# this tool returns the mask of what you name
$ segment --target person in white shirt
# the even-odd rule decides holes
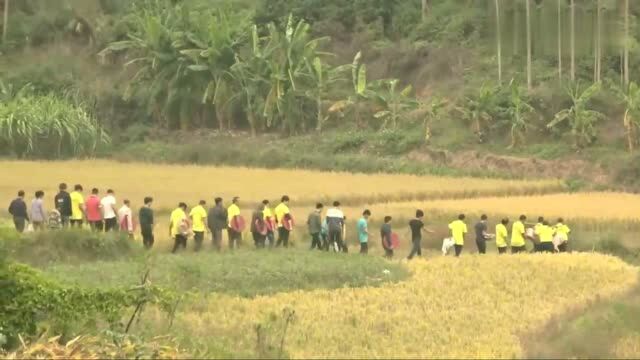
[[[111,189],[109,189],[106,196],[101,199],[101,205],[103,210],[103,214],[104,226],[106,232],[116,230],[118,225],[116,207],[116,199],[114,195],[114,191]]]
[[[339,201],[335,201],[332,208],[328,209],[326,215],[326,219],[328,227],[328,232],[329,244],[331,248],[338,252],[338,251],[347,252],[347,247],[344,241],[343,236],[345,217],[343,212],[339,209],[340,205]]]
[[[134,231],[133,222],[133,216],[132,211],[130,207],[130,200],[124,200],[123,205],[118,211],[118,218],[120,226],[120,231],[127,231],[130,237],[132,236]]]

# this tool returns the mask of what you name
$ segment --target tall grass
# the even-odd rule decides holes
[[[75,104],[68,99],[51,94],[43,95],[34,95],[28,86],[20,90],[13,96],[0,102],[0,143],[16,155],[20,157],[55,158],[89,155],[93,154],[99,145],[108,143],[110,139],[97,122],[80,104]]]

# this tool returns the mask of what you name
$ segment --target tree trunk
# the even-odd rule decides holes
[[[425,21],[428,16],[429,10],[429,1],[427,0],[422,0],[422,20]]]
[[[629,117],[629,111],[628,109],[625,113],[624,118],[624,123],[626,128],[627,134],[628,149],[629,153],[633,153],[634,151],[634,144],[635,140],[633,123]]]
[[[254,112],[249,109],[249,111],[247,111],[247,117],[249,124],[251,133],[251,137],[256,137],[256,130],[255,117]]]
[[[2,44],[6,43],[7,34],[8,30],[9,12],[9,0],[4,0],[4,12],[3,25]]]
[[[629,82],[629,39],[630,34],[629,21],[629,0],[625,0],[625,5],[624,24],[625,30],[624,28],[625,33],[624,44],[624,84],[625,88],[628,88]]]
[[[501,86],[502,84],[502,53],[501,34],[500,17],[500,13],[499,0],[495,0],[496,20],[496,33],[497,51],[498,73],[498,81]]]
[[[575,81],[575,0],[570,0],[570,43],[571,65],[571,70],[570,78],[572,82]]]
[[[557,52],[558,60],[558,78],[561,83],[562,81],[562,0],[557,0],[557,23],[558,27],[557,32],[557,36],[558,54]]]
[[[600,82],[601,75],[601,71],[600,67],[601,63],[601,51],[602,47],[601,40],[601,23],[602,9],[601,0],[597,0],[596,3],[597,8],[596,15],[596,26],[595,47],[594,56],[595,54],[594,63],[594,82]]]
[[[530,0],[526,0],[526,9],[527,43],[527,86],[529,91],[532,90],[532,60],[531,45],[532,47],[531,38],[531,27]]]
[[[218,122],[220,132],[223,132],[225,129],[224,114],[224,110],[222,105],[218,103],[216,104],[215,105],[215,110],[216,118]]]
[[[323,110],[322,101],[320,97],[318,97],[317,100],[317,119],[316,130],[317,132],[321,132],[324,119],[324,114]]]

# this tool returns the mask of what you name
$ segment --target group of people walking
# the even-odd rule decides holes
[[[17,231],[34,230],[65,228],[69,227],[82,228],[86,222],[92,231],[124,231],[132,237],[137,224],[128,198],[118,209],[114,190],[109,189],[101,198],[99,189],[93,188],[85,200],[82,184],[74,185],[74,192],[68,193],[66,184],[62,182],[54,199],[54,210],[46,213],[44,203],[44,191],[36,191],[29,210],[25,201],[25,192],[21,190],[8,207]],[[169,235],[174,240],[173,253],[186,248],[189,237],[193,237],[195,251],[201,250],[206,233],[210,233],[214,249],[221,251],[223,232],[227,231],[230,250],[239,247],[247,224],[241,214],[240,197],[234,197],[228,207],[224,206],[222,198],[216,197],[212,207],[207,210],[207,202],[203,199],[187,213],[188,205],[182,201],[171,213],[169,219]],[[527,224],[525,214],[512,224],[510,238],[508,229],[509,219],[504,217],[495,227],[495,233],[489,233],[487,216],[483,214],[474,227],[478,252],[485,255],[487,241],[494,240],[499,253],[506,253],[510,245],[512,254],[526,251],[525,240],[533,242],[535,251],[552,252],[566,252],[570,229],[561,218],[552,226],[541,216],[536,224]],[[294,220],[289,208],[290,197],[284,194],[277,206],[272,210],[269,200],[263,200],[253,211],[248,226],[256,248],[288,246],[290,234],[294,227]],[[306,223],[311,243],[310,248],[327,251],[348,252],[346,237],[346,217],[341,209],[340,201],[335,201],[323,216],[324,204],[318,203],[308,216]],[[451,236],[443,240],[443,254],[453,247],[456,256],[461,256],[468,231],[465,214],[461,215],[447,226]],[[155,221],[152,197],[148,196],[139,210],[137,218],[145,248],[153,248]],[[411,235],[411,250],[407,259],[422,255],[422,235],[433,231],[425,227],[423,210],[416,210],[415,217],[408,222]],[[379,232],[382,246],[386,257],[391,258],[398,247],[399,239],[392,229],[392,216],[385,216]],[[356,232],[361,254],[368,254],[370,237],[369,224],[372,212],[366,208],[356,223]]]

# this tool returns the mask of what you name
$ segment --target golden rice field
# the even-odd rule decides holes
[[[615,344],[613,348],[614,349],[613,353],[616,358],[625,359],[637,359],[640,355],[640,333],[634,333],[621,337]]]
[[[459,259],[448,257],[415,261],[407,264],[414,275],[407,281],[375,288],[347,288],[336,290],[299,291],[249,299],[212,294],[178,315],[173,326],[188,337],[216,338],[231,349],[251,349],[256,347],[255,326],[286,308],[295,310],[296,318],[287,334],[286,350],[292,358],[510,358],[524,356],[521,338],[541,327],[553,317],[586,305],[597,298],[606,299],[623,293],[638,284],[638,269],[614,257],[592,254],[567,255],[466,256]],[[154,327],[166,326],[167,318],[159,313],[150,317]],[[619,346],[624,349],[634,344],[625,342]]]
[[[164,165],[135,163],[122,163],[104,160],[31,162],[23,161],[0,161],[2,172],[0,179],[0,202],[5,203],[11,200],[19,189],[27,191],[29,199],[36,190],[44,190],[51,201],[60,182],[65,182],[69,185],[82,184],[87,194],[94,186],[105,192],[108,188],[114,189],[119,199],[129,198],[137,207],[145,195],[154,196],[156,208],[169,209],[184,201],[191,205],[202,199],[212,202],[215,195],[229,199],[234,196],[240,196],[246,207],[253,207],[255,203],[266,198],[274,201],[287,193],[292,199],[292,206],[312,203],[316,201],[336,198],[357,203],[451,197],[459,198],[483,194],[502,195],[541,193],[560,190],[562,186],[561,182],[556,180],[531,181],[378,174],[371,175],[299,170],[280,170],[225,167]]]
[[[624,221],[640,221],[640,195],[625,193],[596,192],[592,193],[555,194],[531,196],[483,197],[464,199],[400,202],[370,205],[371,209],[381,216],[388,214],[403,214],[408,218],[417,209],[423,209],[431,212],[452,214],[463,213],[478,215],[482,213],[493,215],[503,215],[515,218],[521,214],[525,214],[532,220],[542,215],[548,218],[564,217],[569,220]],[[347,213],[353,216],[362,211],[360,207],[346,209]]]

